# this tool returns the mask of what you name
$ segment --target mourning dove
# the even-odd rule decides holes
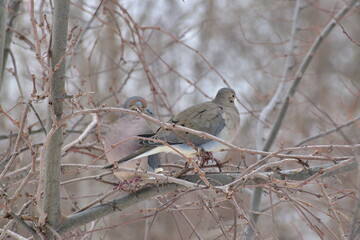
[[[153,133],[154,129],[148,121],[140,117],[125,113],[122,113],[120,117],[110,128],[107,134],[106,134],[104,143],[107,159],[108,157],[109,162],[113,163],[119,159],[124,157],[132,153],[141,148],[137,139],[126,140],[141,134]],[[143,157],[129,161],[120,165],[120,167],[136,169],[144,171],[157,169],[160,164],[160,158],[158,154],[147,157]],[[139,96],[135,96],[127,99],[123,107],[127,109],[131,109],[140,111],[144,113],[153,114],[147,107],[147,103],[145,99]],[[134,173],[117,170],[114,173],[116,177],[123,181],[134,178]]]
[[[192,106],[188,108],[171,118],[168,123],[179,125],[208,133],[231,143],[238,133],[240,124],[240,117],[239,112],[234,103],[236,97],[234,89],[226,88],[221,88],[218,92],[215,98],[211,101]],[[141,135],[156,140],[166,141],[171,147],[155,141],[147,140],[141,140],[139,143],[143,146],[133,153],[117,161],[119,163],[127,161],[131,159],[135,159],[163,152],[168,152],[178,154],[177,150],[187,157],[194,157],[197,153],[197,149],[186,143],[189,141],[197,148],[210,153],[219,151],[228,147],[214,140],[203,138],[187,132],[176,130],[167,130],[163,128],[159,128],[155,134]],[[103,168],[110,168],[114,165],[108,165]]]

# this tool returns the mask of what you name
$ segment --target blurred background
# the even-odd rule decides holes
[[[218,89],[228,86],[235,90],[238,98],[236,104],[241,114],[241,130],[233,144],[245,148],[256,149],[257,126],[260,113],[274,95],[279,85],[283,83],[282,97],[286,93],[303,58],[321,31],[346,2],[342,0],[262,1],[179,1],[152,0],[106,1],[71,1],[66,80],[66,93],[74,97],[65,100],[64,114],[68,115],[80,110],[105,106],[120,107],[129,96],[140,95],[147,100],[157,119],[167,121],[171,116],[192,105],[213,99]],[[281,146],[294,146],[306,139],[343,125],[359,116],[360,82],[359,76],[360,48],[359,7],[354,7],[341,21],[323,42],[311,61],[293,98],[271,151],[275,151]],[[241,239],[247,222],[243,216],[234,216],[234,206],[224,196],[203,190],[185,194],[165,210],[146,220],[146,212],[154,213],[155,209],[174,197],[174,193],[161,196],[115,213],[68,234],[68,239]],[[32,144],[43,143],[45,136],[39,121],[46,122],[48,73],[42,62],[47,63],[51,27],[52,1],[35,1],[34,14],[37,23],[31,24],[31,9],[29,1],[22,1],[17,12],[9,9],[8,20],[14,12],[13,35],[5,68],[0,98],[2,110],[10,116],[0,115],[0,156],[5,159],[12,150],[19,127],[9,118],[20,121],[27,101],[33,99],[31,111],[27,114],[26,129]],[[320,239],[318,231],[322,232],[324,239],[340,238],[340,229],[349,230],[357,192],[358,170],[354,170],[312,182],[301,189],[288,190],[288,194],[304,204],[314,216],[297,209],[292,202],[275,195],[263,197],[261,205],[264,210],[257,225],[261,239]],[[103,153],[102,137],[106,127],[117,119],[119,113],[99,113],[99,124],[85,140],[63,154],[62,163],[107,164],[106,157],[97,158]],[[112,186],[91,179],[62,185],[62,209],[67,216],[113,188]],[[304,145],[358,144],[360,137],[359,121],[355,121],[346,127],[310,141]],[[14,191],[24,177],[31,158],[30,153],[22,141],[13,171],[17,174],[7,174],[2,186],[9,192]],[[65,129],[65,145],[78,137],[92,120],[90,114],[70,119]],[[220,160],[228,159],[230,168],[245,167],[256,161],[256,156],[231,151],[217,155]],[[97,170],[71,168],[62,172],[62,181],[100,174]],[[27,185],[14,207],[17,212],[36,190],[38,182],[35,176]],[[249,211],[252,188],[239,189],[237,197],[245,212]],[[278,103],[267,119],[264,134],[266,138],[277,116],[282,99]],[[184,164],[184,160],[170,155],[163,155],[163,164],[172,163]],[[291,36],[296,6],[300,2],[301,7],[296,22],[296,35]],[[327,209],[331,202],[339,215],[338,219]],[[327,189],[328,198],[321,198],[316,194],[327,195],[319,190]],[[28,215],[37,214],[31,205],[27,210]],[[238,232],[225,234],[224,229],[233,231],[235,224]],[[36,60],[36,50],[40,51],[42,60]],[[21,228],[15,224],[9,227],[20,232]],[[285,59],[290,53],[292,57],[289,66]],[[111,198],[128,194],[120,191]],[[286,68],[290,69],[288,77],[284,78]],[[7,220],[0,220],[0,226],[5,226]],[[37,41],[33,29],[37,29]],[[323,224],[317,224],[318,217]],[[315,224],[320,230],[314,230]]]

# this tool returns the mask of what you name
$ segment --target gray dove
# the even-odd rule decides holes
[[[106,155],[110,163],[113,163],[119,159],[124,157],[140,149],[142,147],[138,143],[138,139],[126,140],[132,137],[135,137],[140,134],[153,133],[155,125],[152,126],[150,122],[140,117],[125,113],[121,113],[120,117],[110,128],[105,137],[104,143],[105,147]],[[153,171],[159,167],[160,163],[160,156],[158,154],[147,157],[141,157],[129,161],[120,165],[120,167],[136,169],[144,171],[151,170]],[[147,103],[145,99],[139,96],[135,96],[127,99],[123,107],[126,109],[131,109],[152,115],[152,112],[147,107]],[[116,177],[123,181],[129,180],[134,178],[134,173],[116,170],[114,173]]]

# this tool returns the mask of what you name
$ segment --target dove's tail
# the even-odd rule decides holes
[[[123,162],[131,160],[136,159],[147,156],[152,155],[158,153],[150,150],[155,150],[156,146],[144,146],[142,147],[136,151],[132,153],[117,161],[118,164]],[[110,164],[105,166],[104,165],[103,169],[108,169],[113,167],[114,165],[115,164]]]

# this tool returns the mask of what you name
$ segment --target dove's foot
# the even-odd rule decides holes
[[[222,166],[219,160],[214,157],[212,152],[200,151],[198,155],[199,157],[199,166],[203,166],[207,164],[210,160],[215,162],[217,167],[221,173],[221,166]]]

